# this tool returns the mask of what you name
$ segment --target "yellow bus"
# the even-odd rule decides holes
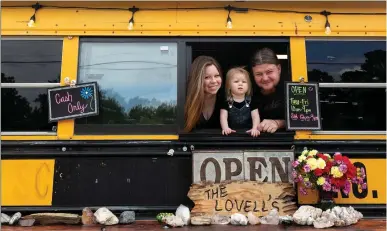
[[[161,211],[174,211],[179,204],[191,205],[187,193],[196,173],[193,157],[196,153],[212,151],[222,153],[244,150],[265,151],[291,151],[294,159],[307,147],[330,153],[341,152],[366,169],[368,189],[359,191],[355,186],[349,196],[338,194],[335,203],[353,206],[368,216],[385,216],[386,200],[386,3],[382,1],[347,1],[333,2],[305,1],[293,2],[283,1],[209,2],[179,1],[165,2],[135,1],[131,2],[97,1],[48,1],[36,2],[3,1],[1,19],[1,155],[1,205],[4,212],[20,211],[24,213],[39,211],[79,211],[84,207],[108,206],[113,211],[131,209],[143,214]],[[262,47],[269,47],[277,53],[283,69],[284,81],[298,82],[301,76],[307,82],[317,82],[319,86],[322,129],[318,131],[283,131],[254,138],[241,134],[224,138],[219,131],[183,133],[187,75],[192,60],[199,55],[209,55],[217,59],[224,70],[237,65],[245,65],[253,51]],[[100,114],[96,116],[50,123],[48,119],[47,89],[66,85],[66,79],[77,83],[97,82],[100,89]],[[298,195],[298,205],[316,203],[311,196]]]

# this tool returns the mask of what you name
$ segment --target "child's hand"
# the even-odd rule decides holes
[[[236,131],[229,128],[225,128],[227,129],[223,129],[222,132],[223,135],[227,135],[233,133],[231,132],[236,132]]]
[[[260,135],[260,131],[256,128],[253,128],[249,130],[246,132],[251,134],[251,136],[256,137]]]

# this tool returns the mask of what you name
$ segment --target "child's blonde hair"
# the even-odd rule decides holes
[[[232,98],[231,89],[230,84],[231,86],[231,80],[234,75],[238,73],[240,73],[244,75],[246,79],[248,87],[248,89],[246,93],[246,96],[251,96],[252,94],[252,86],[249,73],[244,68],[240,67],[234,67],[236,68],[232,68],[227,72],[226,77],[225,89],[226,93],[227,100],[230,101]]]

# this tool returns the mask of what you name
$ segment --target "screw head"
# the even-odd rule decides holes
[[[310,15],[306,15],[304,18],[305,22],[311,22],[312,20],[312,16]]]

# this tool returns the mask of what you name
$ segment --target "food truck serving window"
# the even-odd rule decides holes
[[[62,39],[44,39],[2,38],[1,48],[1,121],[2,135],[9,134],[16,134],[21,133],[25,135],[37,133],[42,134],[56,134],[56,123],[48,123],[48,116],[47,88],[55,87],[59,86],[62,60]]]
[[[359,41],[349,40],[308,40],[306,42],[308,77],[308,81],[313,82],[319,82],[320,88],[320,100],[323,130],[338,131],[386,131],[386,49],[385,40],[365,40]]]
[[[174,41],[162,42],[141,42],[116,39],[93,40],[81,41],[79,54],[78,83],[97,82],[99,90],[100,115],[75,120],[75,134],[104,134],[148,133],[156,133],[177,132],[177,77],[178,73],[177,66],[178,58],[177,45]]]

